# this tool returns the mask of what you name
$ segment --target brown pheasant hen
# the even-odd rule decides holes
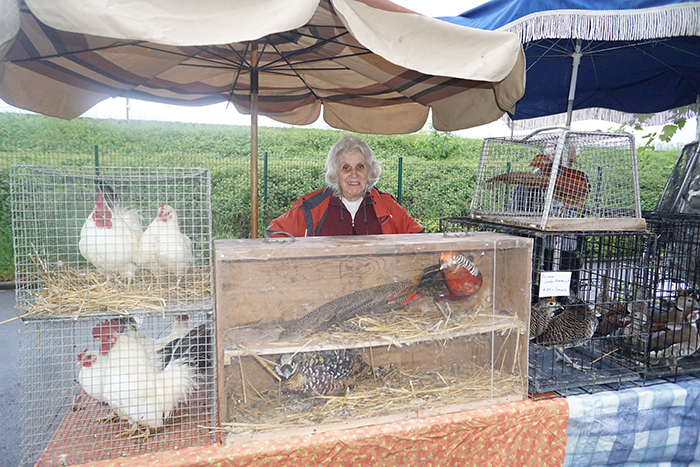
[[[553,198],[564,205],[559,215],[561,216],[566,208],[577,207],[577,215],[579,214],[590,193],[590,181],[584,172],[566,167],[560,166],[558,170],[553,193]],[[538,154],[532,160],[529,165],[540,170],[540,173],[522,172],[512,172],[500,174],[485,181],[487,183],[502,182],[506,184],[522,185],[529,188],[546,189],[550,180],[553,164],[545,154]]]

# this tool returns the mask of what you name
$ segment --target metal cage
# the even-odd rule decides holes
[[[143,387],[129,391],[124,385],[147,380],[138,373],[142,367],[138,361],[126,358],[110,361],[113,379],[103,375],[94,379],[114,384],[113,391],[122,391],[122,403],[118,413],[100,397],[99,391],[93,390],[89,370],[104,372],[104,368],[94,364],[88,367],[85,356],[100,353],[100,343],[93,338],[94,330],[99,324],[117,316],[71,320],[47,320],[25,321],[20,330],[20,401],[20,449],[22,465],[66,465],[217,442],[210,428],[216,426],[215,346],[213,312],[189,313],[189,324],[198,336],[197,343],[201,357],[196,368],[192,365],[166,382],[163,391],[172,391],[184,383],[187,395],[169,407],[146,408],[136,406],[144,401],[154,402],[155,398],[143,394]],[[174,331],[175,318],[143,315],[134,317],[139,331],[149,339],[167,341]],[[145,420],[154,415],[148,411],[171,410],[157,429],[147,432],[148,425],[144,422],[137,425],[133,420],[137,414]]]
[[[539,130],[522,139],[484,138],[470,215],[474,219],[548,231],[585,230],[644,230],[644,221],[641,217],[641,210],[636,158],[633,135],[620,133],[576,132],[554,128]]]
[[[12,166],[10,179],[16,278],[16,301],[21,319],[19,377],[21,388],[20,413],[22,465],[65,465],[215,442],[210,427],[216,426],[216,401],[214,307],[210,191],[210,178],[208,169],[93,167]]]
[[[10,174],[16,280],[16,299],[23,318],[34,319],[84,316],[106,310],[176,312],[213,310],[210,182],[209,169],[89,167],[13,166]],[[109,228],[93,227],[99,223],[109,223]],[[166,214],[171,217],[168,222],[159,222]],[[95,220],[99,209],[103,219]]]
[[[656,207],[656,211],[661,212],[675,212],[693,214],[700,214],[700,165],[698,161],[700,153],[700,141],[694,141],[684,146]]]
[[[697,260],[700,256],[700,215],[669,212],[643,212],[648,228],[655,236],[657,247],[651,255],[653,266],[653,274],[649,282],[652,293],[652,310],[651,321],[653,325],[649,346],[649,374],[664,376],[695,373],[700,370],[700,338],[698,334],[698,321],[700,315],[700,264]]]
[[[576,388],[615,384],[643,379],[646,360],[649,331],[648,290],[645,286],[650,274],[650,261],[646,252],[653,249],[653,236],[646,232],[622,232],[602,233],[573,231],[553,233],[480,221],[465,217],[447,217],[441,219],[441,230],[460,228],[466,231],[496,231],[533,239],[531,335],[529,350],[529,393],[534,395],[552,391],[566,391]],[[552,298],[546,288],[550,279],[563,280],[552,273],[564,272],[566,295],[555,296],[548,313],[540,301]],[[596,324],[592,334],[581,327],[587,317]],[[565,324],[557,328],[549,323],[554,321]],[[576,319],[564,320],[565,314],[573,315]]]

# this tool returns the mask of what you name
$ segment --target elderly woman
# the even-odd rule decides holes
[[[269,237],[284,231],[296,237],[311,236],[371,235],[378,234],[419,233],[425,231],[390,194],[379,191],[374,186],[377,182],[381,172],[380,163],[374,159],[373,152],[367,143],[356,137],[348,135],[336,142],[329,152],[325,166],[327,187],[308,194],[297,200],[289,211],[272,221],[265,231]]]

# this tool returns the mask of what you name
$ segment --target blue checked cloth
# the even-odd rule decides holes
[[[564,465],[568,467],[591,466],[669,466],[700,466],[700,380],[689,379],[675,383],[667,383],[617,391],[566,397],[570,409],[567,433],[566,455]]]

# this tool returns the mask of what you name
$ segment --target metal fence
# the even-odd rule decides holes
[[[11,232],[3,230],[3,224],[9,222],[9,186],[9,171],[12,164],[120,167],[200,167],[210,169],[212,189],[211,196],[213,231],[214,239],[250,237],[250,158],[213,152],[188,152],[148,153],[135,149],[87,145],[81,148],[58,146],[40,151],[16,149],[6,150],[0,149],[0,236],[9,236],[11,246]],[[394,195],[409,212],[429,231],[437,231],[440,217],[448,215],[462,215],[467,212],[473,191],[477,161],[465,160],[427,160],[416,157],[387,157],[376,155],[382,163],[382,174],[377,187]],[[259,222],[258,232],[261,236],[269,221],[285,212],[300,195],[325,186],[324,170],[325,154],[292,157],[280,154],[261,154],[258,169]]]

